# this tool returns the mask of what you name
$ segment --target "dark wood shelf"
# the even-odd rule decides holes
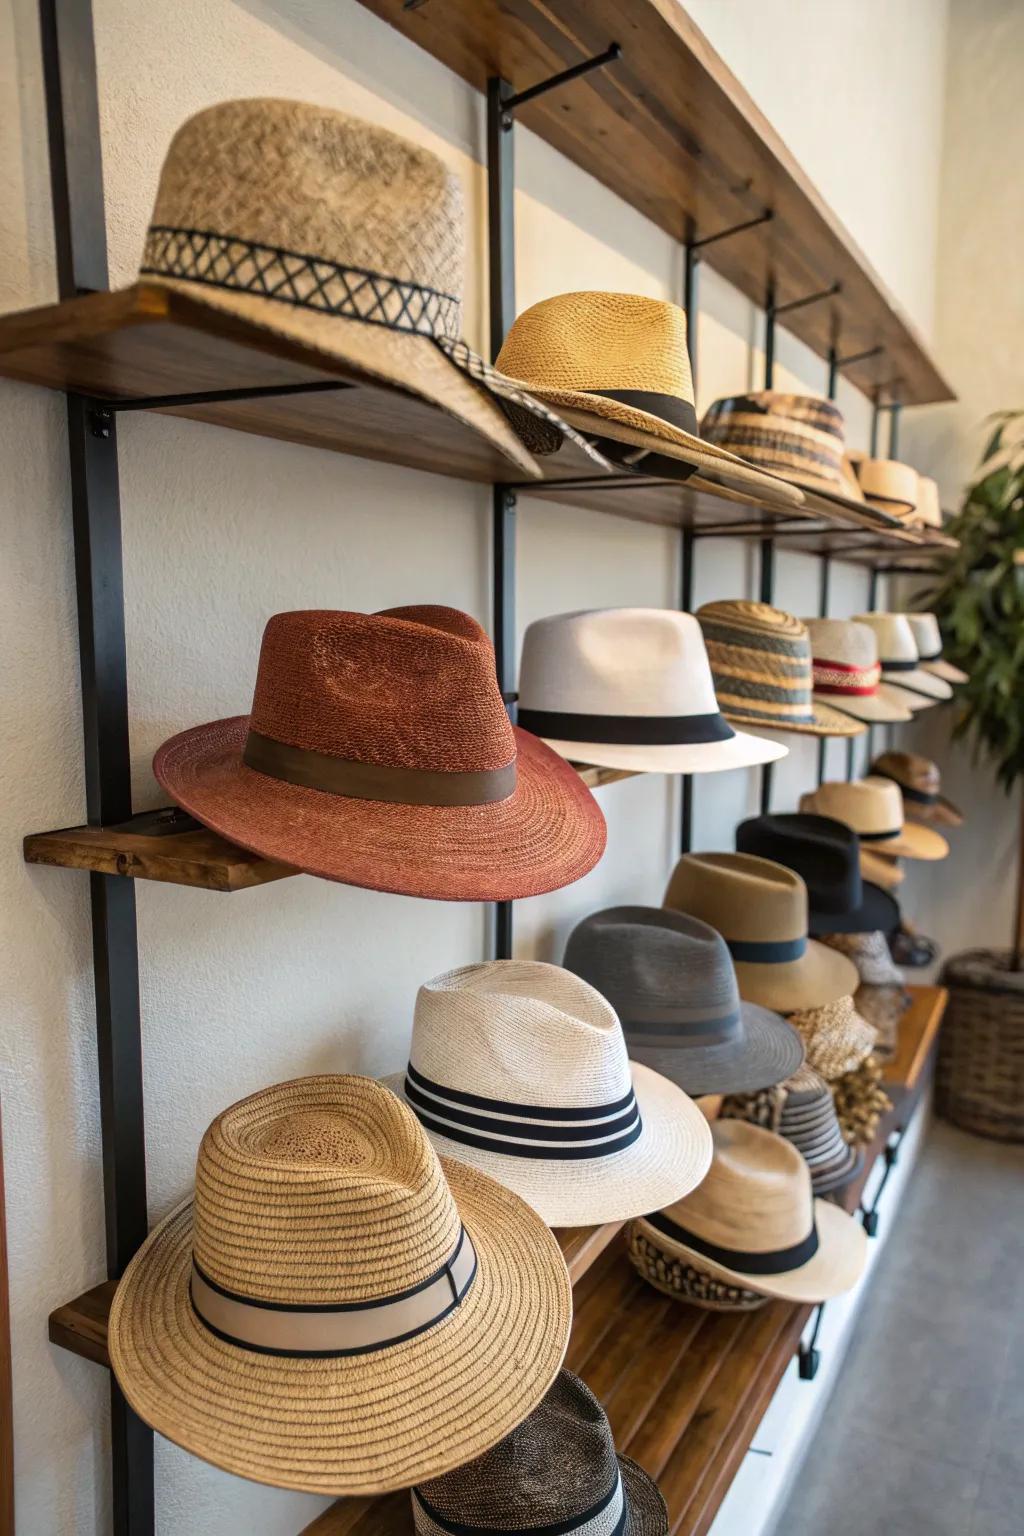
[[[841,285],[838,295],[786,314],[780,322],[824,359],[833,344],[848,357],[880,347],[885,350],[845,369],[845,377],[866,393],[893,388],[908,405],[953,399],[953,392],[929,355],[921,335],[771,125],[676,0],[448,0],[445,5],[408,6],[404,0],[362,0],[365,5],[481,91],[491,76],[503,76],[518,92],[603,52],[613,40],[621,45],[621,59],[517,108],[516,118],[679,241],[711,236],[772,211],[771,222],[707,247],[701,257],[756,303],[762,304],[773,285],[777,306]]]

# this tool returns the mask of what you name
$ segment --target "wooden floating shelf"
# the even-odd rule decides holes
[[[408,5],[405,0],[362,0],[365,5],[482,92],[490,77],[502,76],[519,92],[605,51],[613,40],[621,45],[621,59],[516,108],[516,118],[679,241],[710,237],[772,211],[772,221],[707,247],[700,256],[759,306],[773,288],[777,306],[840,286],[838,294],[781,316],[780,322],[824,359],[833,345],[849,357],[881,347],[884,351],[846,368],[843,375],[867,394],[890,387],[907,405],[953,399],[952,390],[929,356],[920,334],[764,115],[676,0],[446,0],[445,4]]]

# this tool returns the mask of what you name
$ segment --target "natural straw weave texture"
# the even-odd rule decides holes
[[[872,1054],[855,1070],[844,1075],[833,1084],[835,1106],[844,1137],[853,1146],[869,1147],[875,1139],[881,1117],[892,1108],[892,1104],[882,1086],[882,1068],[877,1058]]]
[[[818,1008],[790,1014],[789,1021],[800,1033],[804,1041],[807,1065],[829,1082],[856,1068],[870,1055],[878,1037],[876,1029],[857,1012],[853,996],[836,999]]]
[[[875,986],[894,985],[902,987],[904,983],[904,976],[893,960],[885,934],[879,931],[860,933],[833,933],[821,935],[821,942],[849,958],[856,967],[860,983]]]
[[[361,1077],[323,1076],[293,1081],[262,1091],[221,1113],[206,1133],[198,1154],[195,1197],[157,1225],[130,1264],[116,1292],[108,1324],[111,1365],[130,1404],[147,1423],[176,1444],[230,1472],[272,1485],[327,1494],[361,1494],[401,1487],[459,1465],[499,1441],[539,1403],[561,1364],[571,1321],[571,1283],[556,1243],[537,1216],[511,1193],[471,1168],[439,1161],[413,1115],[381,1085]],[[365,1353],[330,1359],[258,1353],[214,1335],[194,1312],[188,1290],[192,1253],[211,1282],[252,1300],[306,1306],[368,1302],[407,1290],[437,1271],[452,1253],[462,1222],[477,1253],[477,1274],[458,1307],[417,1337]]]
[[[769,1298],[755,1291],[729,1283],[686,1261],[663,1251],[655,1240],[661,1235],[649,1225],[643,1231],[635,1221],[628,1228],[628,1255],[636,1271],[657,1290],[673,1298],[705,1310],[723,1312],[741,1312],[752,1311],[764,1306]]]
[[[874,631],[870,626],[852,621],[826,618],[807,618],[806,622],[812,650],[814,698],[867,723],[904,723],[912,719],[912,711],[903,699],[882,682],[877,643]]]

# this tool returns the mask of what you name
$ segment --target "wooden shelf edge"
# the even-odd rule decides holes
[[[911,1094],[916,1088],[937,1036],[948,1001],[948,990],[939,986],[912,986],[907,988],[914,1000],[900,1022],[896,1049],[893,1055],[883,1063],[883,1080],[886,1085],[899,1088]]]

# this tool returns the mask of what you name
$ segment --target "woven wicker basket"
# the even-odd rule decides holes
[[[1010,953],[983,949],[964,952],[951,958],[943,969],[942,982],[951,993],[939,1040],[935,1097],[936,1113],[964,1130],[995,1139],[1024,1142],[1024,972],[1010,970]]]

